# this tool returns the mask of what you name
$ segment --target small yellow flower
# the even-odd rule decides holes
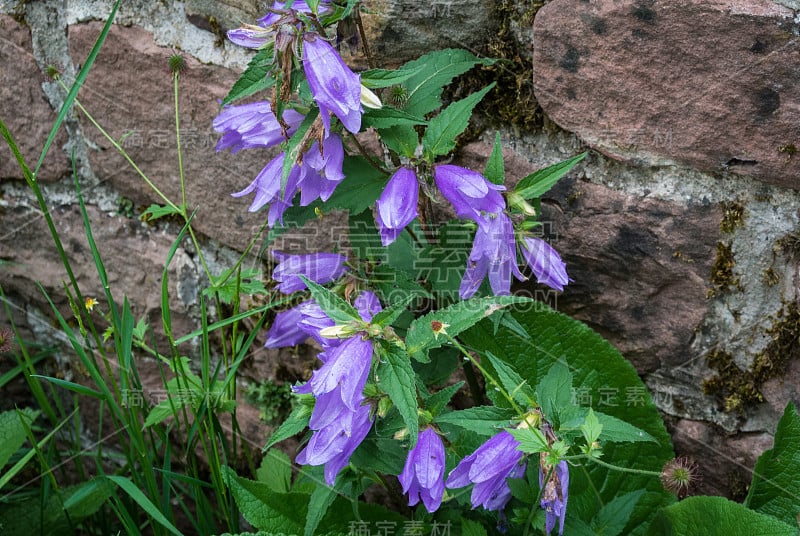
[[[99,303],[95,298],[91,297],[86,297],[85,300],[84,304],[87,311],[92,312],[95,306]]]

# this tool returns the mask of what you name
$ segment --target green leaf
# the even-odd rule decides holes
[[[528,454],[534,454],[548,451],[549,448],[547,440],[542,432],[537,428],[522,428],[509,430],[509,432],[520,444],[518,450]]]
[[[305,536],[313,536],[315,533],[326,513],[337,497],[337,492],[333,488],[320,484],[315,487],[309,502],[304,533]]]
[[[294,436],[306,429],[309,422],[311,413],[310,409],[299,403],[289,416],[270,437],[262,450],[266,450],[279,442]]]
[[[585,419],[583,424],[580,425],[580,429],[587,444],[590,445],[599,439],[601,433],[603,428],[593,410],[589,407],[589,411]]]
[[[141,221],[149,222],[164,217],[183,214],[183,205],[173,206],[164,206],[156,204],[151,204],[140,216]]]
[[[467,127],[474,108],[480,100],[497,84],[493,83],[480,91],[472,94],[464,99],[452,103],[435,117],[431,119],[422,139],[423,146],[426,154],[431,161],[437,156],[445,155],[451,152],[455,147],[456,139]]]
[[[565,363],[561,361],[556,361],[549,369],[547,373],[536,386],[536,397],[539,404],[546,419],[550,421],[558,430],[560,422],[560,418],[559,414],[562,408],[567,408],[571,406],[572,398],[572,385],[573,377]]]
[[[443,413],[435,417],[434,422],[439,425],[448,425],[458,427],[471,433],[486,437],[494,435],[504,428],[509,426],[512,414],[509,410],[492,406],[478,406],[471,408]]]
[[[118,486],[146,512],[150,517],[172,533],[178,536],[183,535],[162,513],[150,500],[130,479],[120,476],[106,475],[105,478]]]
[[[394,304],[386,308],[374,315],[371,323],[384,327],[389,326],[396,321],[403,312],[405,312],[408,305],[417,297],[411,293],[402,297]]]
[[[485,528],[478,522],[467,519],[462,519],[461,524],[461,532],[462,536],[487,536],[487,532]]]
[[[379,350],[381,364],[378,368],[379,386],[386,392],[401,415],[407,428],[411,448],[416,444],[418,429],[418,408],[415,375],[408,356],[405,351],[391,344],[382,344],[375,347]]]
[[[380,109],[374,109],[366,108],[362,118],[362,125],[364,128],[371,127],[378,129],[385,129],[399,125],[424,125],[429,123],[425,119],[391,107],[386,106]]]
[[[283,532],[289,534],[300,534],[303,530],[307,514],[309,495],[296,492],[284,493],[276,493],[268,485],[239,477],[232,469],[226,466],[221,466],[222,476],[243,516],[251,525],[260,530],[272,532]]]
[[[268,88],[275,84],[275,78],[270,76],[270,72],[274,55],[273,50],[274,46],[271,42],[267,47],[256,53],[250,61],[245,70],[234,84],[222,102],[225,105]]]
[[[262,281],[262,275],[261,271],[255,268],[249,268],[241,269],[241,273],[235,274],[231,273],[239,268],[234,267],[226,270],[216,277],[212,276],[212,286],[203,290],[203,294],[209,297],[213,296],[214,292],[218,292],[221,302],[229,304],[233,303],[236,293],[248,295],[264,294],[268,293]]]
[[[345,324],[355,320],[360,321],[361,317],[356,309],[342,298],[324,287],[310,280],[300,273],[298,276],[306,285],[310,291],[312,296],[319,306],[328,316],[338,324]]]
[[[559,428],[559,432],[569,437],[581,435],[582,431],[578,433],[588,417],[589,412],[593,412],[602,428],[602,433],[600,437],[601,442],[658,442],[653,436],[641,429],[623,420],[600,412],[594,412],[592,408],[578,407],[573,406],[567,411],[562,411],[562,421]]]
[[[532,405],[536,400],[536,396],[531,386],[515,371],[507,364],[499,359],[490,352],[486,352],[486,356],[489,360],[492,367],[496,373],[499,381],[502,386],[511,397],[525,410]]]
[[[39,416],[40,412],[29,408],[21,409],[19,414],[15,411],[7,411],[0,413],[0,468],[6,465],[13,454],[25,443],[27,436],[25,427],[21,421],[21,418],[26,418],[28,426]]]
[[[427,361],[427,352],[431,349],[439,347],[449,339],[442,333],[433,333],[432,322],[436,321],[442,324],[447,335],[455,337],[481,320],[498,310],[514,305],[533,302],[530,298],[510,296],[495,296],[483,298],[475,298],[465,301],[458,302],[444,309],[433,312],[416,319],[411,325],[408,331],[406,342],[409,354],[419,361]]]
[[[413,126],[406,124],[399,124],[386,128],[379,129],[378,133],[383,143],[394,152],[412,159],[419,143],[419,137]]]
[[[594,530],[595,534],[602,536],[617,536],[621,534],[631,515],[634,508],[644,493],[644,490],[637,490],[620,496],[603,506],[591,522],[591,526]]]
[[[361,83],[366,87],[372,89],[377,89],[399,84],[418,73],[420,68],[411,69],[404,68],[395,70],[377,69],[373,69],[361,72]]]
[[[737,536],[797,536],[798,532],[796,523],[792,526],[772,517],[748,509],[742,505],[721,497],[703,496],[701,497],[690,497],[676,504],[662,509],[647,534],[654,536],[699,536],[714,535]]]
[[[441,390],[425,399],[425,408],[435,416],[441,412],[460,388],[465,384],[462,380]]]
[[[484,172],[484,176],[491,182],[495,184],[502,185],[505,181],[504,158],[502,152],[501,136],[499,130],[496,135],[492,152],[487,162]]]
[[[464,73],[478,64],[491,65],[494,60],[482,59],[463,49],[445,49],[427,54],[404,65],[403,70],[417,70],[416,74],[408,78],[403,84],[408,90],[408,97],[404,107],[405,111],[418,116],[423,116],[441,106],[441,97],[444,86],[448,84],[457,76]]]
[[[567,173],[580,161],[588,154],[586,152],[581,154],[537,171],[520,180],[515,189],[516,193],[526,200],[540,197],[545,193],[561,178]]]
[[[596,393],[601,389],[615,389],[620,393],[645,393],[633,403],[600,408],[611,416],[631,424],[656,439],[658,443],[645,441],[603,444],[604,459],[617,461],[627,467],[659,473],[666,462],[674,457],[670,439],[658,410],[653,404],[635,369],[614,347],[584,324],[540,304],[527,310],[509,312],[529,337],[501,323],[495,333],[493,323],[488,318],[462,334],[460,338],[473,349],[483,355],[490,352],[508,364],[531,385],[538,385],[544,371],[560,360],[566,363],[573,378],[573,386]],[[674,501],[674,496],[664,491],[658,476],[627,473],[611,470],[587,460],[574,463],[570,471],[570,491],[593,490],[570,494],[569,515],[589,523],[601,508],[619,496],[641,489],[646,490],[636,505],[622,534],[640,536],[644,534],[657,509]],[[575,425],[576,433],[584,420],[585,414]],[[608,425],[597,415],[606,433]]]
[[[754,510],[774,517],[792,525],[798,523],[800,512],[800,418],[794,404],[790,402],[787,406],[775,432],[773,448],[765,452],[759,457],[754,469],[752,483],[744,505]]]
[[[292,472],[292,461],[284,452],[275,449],[271,449],[266,452],[256,473],[257,480],[267,485],[273,491],[277,493],[287,493],[291,490]]]
[[[103,399],[104,395],[101,393],[86,386],[62,379],[40,375],[31,375],[31,377],[39,378],[84,396],[90,396],[94,398]]]

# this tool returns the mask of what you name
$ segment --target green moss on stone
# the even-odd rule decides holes
[[[711,281],[713,288],[708,291],[707,296],[712,297],[733,287],[741,290],[740,279],[734,275],[733,269],[735,262],[731,245],[722,242],[718,242],[717,247],[717,254],[711,272]]]
[[[742,227],[745,215],[745,206],[738,201],[734,201],[727,203],[722,203],[723,213],[723,217],[719,227],[721,231],[729,234],[734,232],[737,227]]]

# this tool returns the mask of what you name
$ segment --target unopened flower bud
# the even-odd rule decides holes
[[[368,88],[362,84],[361,87],[360,101],[362,105],[368,108],[378,109],[382,108],[382,103],[379,97],[373,92]]]
[[[509,192],[507,195],[508,205],[519,210],[523,213],[528,216],[536,216],[537,214],[536,209],[529,203],[519,194],[516,192]]]

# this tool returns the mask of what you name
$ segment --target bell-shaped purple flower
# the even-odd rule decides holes
[[[338,390],[343,405],[352,411],[356,410],[363,399],[363,390],[367,380],[372,362],[373,347],[371,341],[362,339],[359,335],[344,341],[334,348],[326,350],[327,358],[322,367],[313,372],[311,379],[305,384],[294,388],[295,392],[305,394],[313,393],[316,397]]]
[[[558,291],[563,291],[563,287],[571,281],[566,272],[566,265],[562,260],[559,254],[545,241],[539,238],[525,237],[522,249],[522,254],[532,271],[538,282],[546,285]]]
[[[358,295],[353,304],[359,313],[362,319],[366,322],[370,322],[375,314],[381,311],[382,307],[378,298],[373,292],[365,290]]]
[[[355,134],[360,130],[362,109],[361,104],[361,89],[360,76],[355,73],[346,65],[333,47],[321,37],[315,34],[305,34],[303,50],[303,66],[313,97],[319,107],[326,135],[330,133],[330,113],[336,115],[348,131]]]
[[[297,166],[293,166],[288,176],[283,195],[281,195],[281,178],[284,153],[281,153],[267,164],[247,188],[231,195],[235,197],[240,197],[255,192],[255,197],[247,211],[254,212],[267,205],[271,205],[268,215],[268,224],[273,227],[277,222],[281,220],[284,212],[291,204],[291,200],[296,193],[298,181],[300,177],[300,170]]]
[[[462,459],[458,465],[449,475],[445,484],[447,488],[459,488],[474,483],[471,498],[471,502],[474,508],[480,505],[489,510],[502,510],[511,498],[511,491],[505,479],[510,478],[518,478],[524,476],[525,464],[521,463],[523,454],[518,448],[519,443],[511,434],[504,430],[492,437],[471,454]]]
[[[389,246],[407,225],[417,217],[417,207],[419,195],[419,185],[414,171],[406,167],[400,167],[390,179],[376,203],[376,220],[380,233],[383,246]]]
[[[244,24],[242,27],[233,29],[227,32],[228,39],[235,44],[244,47],[254,49],[259,49],[263,47],[268,43],[274,39],[275,32],[272,30],[259,25]]]
[[[409,506],[415,506],[421,499],[429,513],[435,512],[441,504],[444,491],[445,452],[444,446],[440,437],[433,428],[427,428],[419,433],[416,445],[409,453],[402,472],[399,477],[403,492],[409,494]]]
[[[277,120],[268,101],[261,101],[242,105],[230,105],[225,107],[213,121],[213,128],[222,135],[216,146],[217,152],[229,148],[233,155],[241,149],[254,148],[263,148],[275,146],[291,136],[302,121],[304,116],[292,109],[284,110],[283,118],[289,128],[284,134],[282,126]]]
[[[331,319],[327,315],[315,301],[311,300],[298,306],[301,314],[300,320],[296,323],[298,328],[315,339],[320,344],[324,347],[328,347],[341,341],[337,339],[330,339],[323,337],[320,333],[321,330],[328,327],[334,326],[335,322]]]
[[[467,262],[467,268],[461,282],[459,293],[462,299],[467,299],[474,295],[484,278],[488,275],[492,290],[495,295],[506,295],[510,293],[511,278],[512,274],[519,280],[525,280],[517,265],[516,247],[512,222],[506,214],[501,213],[494,217],[481,218],[482,222],[477,229],[472,249]]]
[[[345,177],[342,170],[344,159],[344,150],[341,138],[338,134],[332,134],[323,140],[321,151],[318,142],[315,142],[303,156],[304,175],[300,183],[301,197],[300,202],[301,206],[306,206],[318,199],[326,202],[333,193],[336,187]]]
[[[291,255],[273,251],[273,255],[279,262],[272,274],[272,278],[280,283],[277,288],[284,294],[288,294],[305,289],[307,285],[299,278],[299,274],[319,284],[324,284],[335,280],[342,276],[347,270],[345,263],[347,259],[342,255],[330,253],[318,253],[302,255]]]
[[[335,483],[336,477],[343,467],[348,464],[351,456],[367,435],[372,425],[370,405],[361,405],[354,411],[346,410],[342,411],[337,419],[332,419],[328,425],[321,429],[315,431],[305,448],[296,457],[296,462],[305,465],[325,465],[325,482],[331,486]]]
[[[281,16],[280,11],[285,9],[285,5],[289,3],[285,1],[275,1],[272,7],[272,11],[265,16],[258,20],[259,24],[266,27],[274,24],[280,20]],[[310,14],[311,10],[305,0],[295,0],[292,4],[291,9],[299,13]],[[330,0],[321,0],[318,9],[318,14],[324,14],[330,10]]]
[[[287,310],[278,312],[268,332],[265,347],[270,348],[279,348],[283,347],[294,346],[303,342],[308,338],[309,334],[301,329],[299,324],[303,318],[302,311],[303,306],[310,302],[306,302]]]
[[[562,460],[555,467],[546,483],[544,481],[546,473],[550,471],[550,466],[540,463],[539,472],[539,485],[542,490],[541,501],[541,507],[546,511],[545,529],[545,533],[549,535],[555,526],[556,520],[559,520],[559,536],[563,534],[568,496],[569,474],[567,461]]]
[[[470,219],[481,225],[484,220],[481,216],[485,214],[500,214],[505,208],[505,201],[499,192],[506,189],[502,186],[491,183],[479,173],[456,165],[439,165],[434,168],[434,178],[437,186],[444,196],[452,205],[460,218]]]

